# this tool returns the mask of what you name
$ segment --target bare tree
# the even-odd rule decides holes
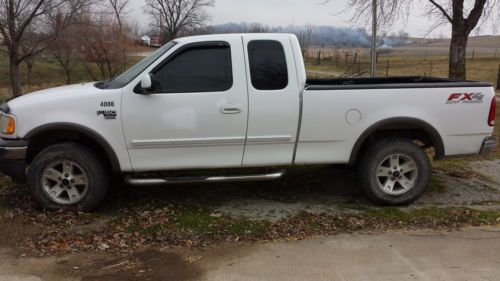
[[[54,57],[63,70],[66,77],[66,84],[71,84],[71,79],[73,71],[77,64],[76,53],[77,49],[74,40],[70,37],[71,35],[69,30],[65,30],[65,31],[59,34],[51,43],[48,48],[50,52]]]
[[[125,72],[126,66],[126,36],[124,28],[123,16],[126,14],[126,9],[128,6],[130,2],[130,0],[108,0],[110,5],[111,5],[113,12],[117,21],[118,26],[120,35],[123,42],[123,69]]]
[[[4,38],[10,65],[10,79],[13,95],[18,96],[22,94],[19,69],[21,63],[26,60],[33,57],[40,49],[40,45],[53,38],[54,34],[48,33],[42,29],[46,21],[46,15],[66,5],[73,7],[72,12],[77,11],[79,7],[83,6],[86,0],[0,0],[0,31]],[[27,31],[31,29],[37,34],[36,39],[27,36]],[[31,42],[28,44],[22,44],[27,40]]]
[[[426,4],[426,10],[425,15],[435,19],[435,23],[433,28],[447,24],[451,25],[452,30],[449,59],[449,78],[466,79],[466,50],[469,36],[474,29],[479,28],[488,22],[493,22],[493,26],[497,27],[500,14],[500,0],[422,0],[418,1],[406,0],[378,0],[378,8],[379,12],[378,21],[379,26],[388,26],[398,20],[407,20],[410,13],[415,4],[422,3]],[[372,0],[349,0],[348,4],[350,8],[355,9],[354,21],[369,21],[371,14],[371,10]]]
[[[124,49],[122,45],[124,43],[121,39],[121,35],[117,31],[117,27],[114,21],[110,17],[105,14],[101,14],[96,17],[94,13],[90,13],[83,18],[79,27],[79,39],[78,44],[80,47],[79,53],[82,59],[82,64],[94,80],[114,77],[119,73],[121,68]],[[98,73],[94,73],[97,67]]]
[[[130,1],[131,0],[108,0],[110,5],[111,5],[112,9],[118,24],[120,31],[123,31],[124,24],[123,19],[124,14],[125,16],[127,6],[129,5]]]
[[[30,87],[32,83],[32,75],[35,62],[35,57],[37,57],[40,53],[44,51],[45,46],[39,43],[44,41],[44,35],[36,32],[29,26],[20,43],[20,53],[21,57],[24,57],[23,62],[25,63],[27,71],[26,72],[26,82]]]
[[[301,46],[303,55],[309,54],[308,53],[308,51],[310,46],[312,42],[313,37],[315,28],[314,25],[308,24],[305,26],[300,28],[297,35],[299,41]]]
[[[155,23],[153,24],[165,33],[167,41],[177,38],[181,32],[198,27],[203,26],[210,18],[205,9],[213,6],[215,0],[146,0],[146,8],[150,14],[154,17]]]
[[[260,23],[253,23],[251,24],[250,24],[245,32],[250,33],[266,33],[270,32],[270,28]]]
[[[52,41],[48,45],[48,50],[54,57],[63,70],[66,77],[66,83],[69,84],[71,83],[71,76],[74,69],[77,63],[76,57],[77,47],[77,43],[74,39],[72,35],[77,33],[78,28],[79,27],[75,25],[65,28],[63,24],[65,15],[61,13],[57,13],[54,18],[52,22],[52,29],[55,36]]]

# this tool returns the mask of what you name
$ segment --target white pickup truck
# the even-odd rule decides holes
[[[496,147],[496,138],[492,137],[496,108],[494,88],[488,83],[421,77],[410,77],[307,80],[299,42],[293,34],[232,34],[181,38],[170,42],[116,78],[108,81],[55,88],[32,93],[11,100],[1,106],[0,171],[18,181],[27,181],[32,198],[39,207],[47,209],[69,208],[84,211],[94,210],[106,195],[111,179],[121,178],[131,186],[147,186],[199,182],[217,182],[279,179],[284,173],[284,168],[291,165],[334,164],[358,164],[360,179],[369,197],[379,204],[388,205],[408,204],[417,199],[428,186],[431,169],[428,154],[423,150],[432,147],[435,160],[460,155],[489,153]],[[197,176],[200,170],[209,171],[209,176]]]

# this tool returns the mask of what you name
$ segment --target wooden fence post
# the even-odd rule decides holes
[[[320,65],[321,63],[321,51],[318,51],[317,64]]]
[[[386,69],[386,77],[388,77],[389,76],[389,72],[390,64],[389,60],[387,60]]]
[[[496,89],[499,90],[500,90],[500,64],[499,67],[497,81]]]
[[[475,56],[475,49],[473,49],[472,55],[471,59],[474,60]]]

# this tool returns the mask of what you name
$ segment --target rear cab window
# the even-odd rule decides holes
[[[248,51],[250,71],[252,85],[255,89],[264,91],[275,90],[281,90],[287,87],[289,82],[287,64],[285,52],[283,45],[280,42],[272,40],[253,40],[248,43]]]

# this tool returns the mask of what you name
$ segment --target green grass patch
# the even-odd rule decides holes
[[[228,234],[236,236],[255,235],[259,236],[264,234],[267,231],[271,224],[269,221],[263,220],[254,221],[243,217],[233,220],[227,218],[223,218],[223,220],[228,220],[230,221],[227,227],[227,232]]]
[[[210,215],[210,211],[198,208],[192,207],[186,207],[172,217],[172,219],[177,227],[181,229],[186,230],[197,232],[201,232],[206,231],[210,232],[214,225],[217,219]]]
[[[481,176],[480,174],[470,169],[469,164],[474,158],[451,158],[449,159],[441,160],[432,162],[434,168],[452,176],[469,179],[476,178]]]
[[[384,208],[380,208],[369,210],[363,213],[362,216],[364,217],[373,218],[377,218],[386,220],[397,221],[409,222],[411,218],[410,214],[396,207],[388,207]]]
[[[441,178],[435,175],[431,178],[431,181],[429,187],[429,191],[442,194],[447,192],[447,187],[445,181]]]

